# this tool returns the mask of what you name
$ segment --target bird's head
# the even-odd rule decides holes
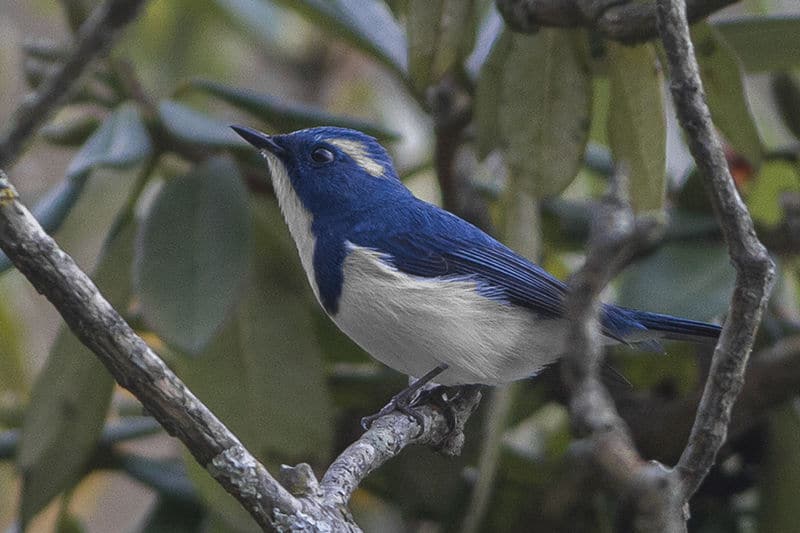
[[[372,137],[355,130],[335,127],[321,127],[306,129],[283,135],[269,135],[247,127],[231,126],[237,133],[261,152],[267,159],[276,191],[280,197],[279,188],[290,186],[305,208],[316,216],[325,213],[358,210],[382,201],[390,201],[398,195],[409,194],[398,178],[390,157],[384,148]]]

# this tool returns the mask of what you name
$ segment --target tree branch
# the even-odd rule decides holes
[[[488,233],[493,233],[491,221],[485,200],[480,196],[470,182],[473,174],[475,161],[464,151],[465,131],[472,117],[472,98],[467,88],[449,75],[427,91],[428,106],[434,121],[435,143],[434,163],[437,179],[440,187],[443,207],[479,227]]]
[[[130,390],[169,433],[182,441],[201,465],[230,493],[242,504],[262,527],[267,528],[280,519],[284,523],[303,523],[308,521],[306,506],[284,489],[244,447],[237,439],[187,388],[180,380],[129,326],[104,298],[90,279],[38,224],[24,205],[19,202],[16,191],[0,170],[0,247],[40,293],[44,294],[58,310],[75,335],[98,356],[120,385]]]
[[[727,319],[713,357],[707,381],[688,443],[675,469],[681,479],[684,500],[688,500],[697,489],[713,464],[717,452],[725,440],[732,408],[744,381],[744,374],[756,331],[774,279],[774,266],[766,250],[757,238],[749,213],[738,195],[709,113],[694,51],[689,35],[685,0],[657,0],[658,26],[669,64],[670,88],[680,123],[686,132],[690,150],[703,175],[716,216],[722,229],[736,273],[736,282]]]
[[[496,4],[505,21],[513,30],[524,33],[532,33],[542,26],[565,27],[582,27],[596,31],[607,38],[629,44],[646,41],[658,37],[655,8],[653,2],[639,2],[623,0],[496,0]],[[689,0],[688,5],[690,21],[695,22],[728,5],[735,3],[738,0]]]
[[[658,531],[677,532],[684,531],[684,522],[677,500],[678,490],[667,469],[658,464],[644,461],[635,448],[629,430],[619,415],[607,391],[599,379],[601,348],[598,320],[600,309],[599,293],[633,254],[658,234],[659,226],[654,219],[635,221],[629,207],[621,198],[621,191],[626,189],[623,176],[619,173],[613,190],[594,223],[589,253],[582,268],[573,276],[565,304],[570,323],[562,369],[564,381],[570,393],[569,408],[573,425],[578,435],[585,435],[584,439],[573,446],[578,455],[597,469],[616,494],[628,497],[635,519],[631,525],[634,531]]]
[[[108,48],[116,38],[123,27],[134,20],[145,0],[106,0],[103,4],[96,8],[90,17],[82,26],[78,33],[75,48],[65,62],[44,81],[36,92],[24,101],[14,113],[7,128],[0,136],[0,168],[10,167],[16,160],[23,146],[30,137],[67,97],[73,84],[81,75],[89,63]]]
[[[327,504],[337,506],[345,506],[354,491],[367,475],[398,454],[405,447],[411,444],[428,445],[448,455],[459,455],[464,441],[463,427],[470,416],[479,405],[481,394],[477,388],[462,388],[460,393],[448,405],[453,411],[455,423],[452,429],[446,418],[440,411],[427,406],[420,407],[418,411],[423,417],[425,429],[421,432],[416,422],[406,415],[394,412],[375,421],[368,431],[341,453],[328,469],[321,482],[321,489]]]

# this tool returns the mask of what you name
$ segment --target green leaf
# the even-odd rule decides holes
[[[438,81],[442,75],[450,71],[461,62],[471,48],[474,40],[474,33],[472,27],[475,5],[475,0],[409,0],[407,28],[409,77],[417,88],[422,90]]]
[[[663,245],[656,252],[628,268],[623,275],[618,292],[618,303],[623,306],[703,320],[707,320],[719,315],[727,310],[735,279],[735,273],[730,263],[728,254],[724,244],[706,244],[701,247],[692,242],[676,242]]]
[[[100,124],[98,117],[83,110],[76,114],[53,121],[41,129],[40,133],[48,142],[58,145],[71,146],[84,143]]]
[[[571,183],[580,168],[588,135],[591,100],[591,76],[578,56],[575,39],[584,37],[584,33],[558,29],[543,29],[533,36],[514,34],[510,50],[503,65],[502,92],[499,113],[502,136],[506,141],[507,156],[512,176],[520,180],[521,186],[537,198],[557,195]]]
[[[161,432],[162,428],[158,422],[153,418],[149,416],[127,416],[111,422],[107,424],[104,428],[102,439],[104,444],[109,446],[130,440],[136,439],[155,434]]]
[[[692,38],[709,107],[715,124],[735,150],[743,156],[756,169],[760,166],[763,154],[763,149],[760,137],[750,110],[743,83],[741,65],[733,49],[721,36],[717,30],[706,23],[699,23],[692,26]]]
[[[632,47],[609,43],[610,107],[608,121],[608,134],[616,164],[624,166],[630,181],[630,199],[633,209],[639,213],[663,209],[665,193],[665,161],[666,139],[662,88],[663,76],[652,45],[648,44]]]
[[[323,125],[330,125],[355,129],[383,140],[396,140],[400,136],[395,132],[370,122],[331,114],[317,108],[300,104],[288,103],[281,99],[268,95],[249,90],[236,88],[206,80],[193,80],[189,85],[215,96],[236,107],[249,113],[270,125],[277,130],[288,131]]]
[[[81,519],[67,511],[62,506],[62,511],[59,515],[55,530],[56,533],[84,533],[88,530]],[[66,506],[66,502],[62,505]]]
[[[17,463],[22,477],[21,520],[25,525],[59,493],[77,484],[100,436],[113,389],[114,382],[98,358],[85,347],[66,326],[62,326],[45,365],[34,384],[29,405],[26,411]],[[94,280],[109,302],[116,307],[123,307],[128,302],[130,287],[129,282],[133,235],[133,225],[129,224],[112,240],[97,269]]]
[[[779,73],[772,78],[772,88],[778,110],[783,122],[796,139],[800,140],[800,80],[796,74],[786,73]]]
[[[199,531],[209,532],[203,523],[206,518],[207,510],[198,502],[186,502],[176,501],[170,498],[159,497],[155,504],[148,511],[140,527],[139,531],[150,533],[195,533]]]
[[[84,188],[86,180],[82,178],[65,179],[54,187],[46,192],[37,202],[32,211],[37,220],[47,232],[51,233],[56,232],[71,210]]]
[[[13,393],[12,397],[21,400],[28,387],[28,382],[25,370],[25,362],[26,352],[23,347],[23,329],[19,316],[14,313],[7,298],[2,298],[0,302],[0,397]],[[0,280],[0,295],[4,292],[3,284]]]
[[[126,168],[144,160],[152,153],[152,147],[151,142],[136,105],[129,103],[119,105],[112,114],[108,116],[100,127],[87,141],[73,159],[67,168],[66,176],[71,179],[77,179],[85,175],[91,170],[97,167]]]
[[[442,18],[442,8],[447,4],[447,0],[409,0],[407,28],[408,50],[408,76],[417,88],[423,90],[429,85],[433,77],[432,72],[437,50],[437,40],[439,36],[439,28]]]
[[[260,436],[264,451],[274,458],[297,460],[318,464],[328,459],[332,442],[332,416],[321,348],[314,337],[315,319],[312,309],[318,309],[302,270],[298,268],[287,269],[287,253],[295,258],[296,250],[291,244],[287,249],[287,235],[280,212],[275,203],[258,201],[254,204],[256,253],[252,265],[254,289],[243,303],[239,313],[240,329],[244,357],[259,375],[249,377],[253,388],[262,387],[266,397],[258,396],[264,418],[270,420],[270,434]],[[296,424],[299,417],[305,423]]]
[[[58,230],[80,197],[91,171],[98,168],[113,168],[120,169],[132,166],[149,157],[152,152],[152,145],[138,110],[134,104],[127,103],[121,105],[112,113],[86,142],[74,157],[67,168],[65,179],[45,193],[37,202],[31,212],[48,233],[53,233]],[[11,261],[0,251],[0,273],[11,267]]]
[[[480,158],[484,158],[494,149],[502,146],[502,138],[500,120],[500,113],[501,95],[503,88],[504,67],[514,41],[514,34],[506,30],[495,42],[487,59],[482,66],[477,82],[474,111],[477,137],[477,147]]]
[[[327,462],[333,438],[331,404],[327,389],[322,354],[313,334],[313,317],[305,294],[308,290],[301,271],[285,258],[287,253],[296,254],[294,249],[287,249],[284,224],[277,206],[270,202],[254,202],[254,248],[246,297],[240,304],[234,318],[198,358],[180,358],[176,364],[178,373],[187,384],[242,441],[247,448],[269,464],[308,462],[322,464]],[[190,475],[204,499],[232,525],[250,522],[242,519],[243,511],[235,501],[187,458]]]
[[[134,283],[140,299],[144,318],[151,327],[168,342],[189,353],[196,353],[202,350],[222,325],[240,296],[250,248],[250,227],[247,209],[247,192],[237,167],[227,158],[213,158],[191,170],[188,174],[168,181],[158,193],[137,235],[134,265]]]
[[[61,2],[62,8],[65,12],[66,17],[69,23],[70,30],[76,34],[91,13],[91,3],[84,0],[65,0]]]
[[[786,193],[800,193],[800,167],[796,164],[789,163],[784,161],[770,161],[762,165],[760,172],[752,181],[752,185],[746,196],[746,202],[754,220],[766,226],[777,226],[782,222],[785,216],[781,198]]]
[[[275,0],[280,4],[297,11],[336,38],[342,38],[371,55],[403,76],[407,72],[406,40],[402,29],[382,0]]]
[[[476,80],[485,62],[489,56],[497,40],[503,33],[504,23],[502,18],[492,3],[481,18],[475,17],[475,39],[474,47],[464,62],[465,69],[473,80]],[[475,9],[476,15],[480,13],[481,9]]]
[[[800,15],[776,15],[771,16],[745,17],[718,21],[713,24],[736,52],[747,72],[754,72],[784,70],[800,65],[800,39],[796,36],[800,35]]]
[[[770,414],[768,420],[767,445],[763,455],[763,462],[759,477],[759,496],[758,531],[764,533],[778,533],[795,530],[800,519],[800,508],[797,504],[797,495],[800,490],[800,421],[796,407],[791,402]]]
[[[190,502],[198,502],[198,496],[188,477],[184,465],[180,460],[171,458],[163,459],[142,456],[126,453],[115,458],[114,467],[124,472],[130,477],[151,488],[158,492],[161,497],[168,497],[171,501]]]
[[[276,37],[272,27],[275,23],[277,9],[270,3],[263,0],[213,0],[215,4],[235,21],[252,35],[265,43],[273,43]]]
[[[168,100],[162,100],[158,106],[159,116],[164,126],[171,135],[184,142],[214,147],[245,149],[250,146],[230,129],[229,124],[176,102]]]

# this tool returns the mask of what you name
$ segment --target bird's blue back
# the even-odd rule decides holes
[[[398,179],[389,156],[376,140],[359,132],[338,128],[314,128],[274,138],[289,150],[300,153],[323,145],[335,153],[335,162],[318,167],[302,157],[285,162],[294,188],[303,205],[313,216],[312,230],[315,240],[313,264],[321,301],[329,313],[336,314],[344,280],[343,266],[348,253],[347,242],[380,252],[385,261],[401,272],[423,278],[454,279],[475,281],[478,293],[485,297],[505,304],[524,307],[544,319],[564,317],[565,284],[474,226],[450,213],[414,197]],[[638,343],[651,348],[658,346],[648,332],[659,332],[659,337],[696,339],[715,338],[719,333],[719,326],[604,304],[601,319],[603,334],[623,342]],[[343,141],[359,146],[358,161],[331,143]],[[383,171],[376,176],[375,168]]]

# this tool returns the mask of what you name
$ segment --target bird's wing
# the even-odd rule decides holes
[[[526,307],[545,317],[551,318],[563,316],[564,311],[563,304],[566,288],[565,284],[542,269],[477,229],[460,227],[455,231],[417,231],[384,233],[380,239],[372,239],[370,245],[382,253],[393,266],[402,272],[416,276],[474,280],[481,294],[492,299]]]
[[[410,275],[431,278],[475,280],[479,293],[488,298],[501,302],[525,307],[545,318],[559,318],[564,316],[564,301],[567,290],[566,284],[475,227],[448,213],[437,209],[426,213],[426,217],[411,225],[385,226],[376,232],[374,227],[361,233],[357,243],[374,249],[384,255],[387,261],[400,271]],[[625,338],[646,334],[647,328],[619,307],[604,304],[601,316],[601,329],[604,335],[623,343],[641,344],[644,348],[660,351],[658,346],[644,338],[630,341]]]
[[[423,236],[412,234],[395,234],[383,240],[380,249],[397,270],[416,276],[475,280],[479,293],[493,300],[525,307],[546,318],[559,318],[564,316],[564,301],[567,290],[566,284],[556,278],[543,269],[493,239],[464,240],[452,235]],[[659,343],[650,337],[647,327],[642,324],[626,309],[603,303],[601,315],[601,331],[605,336],[626,344],[634,344],[645,350],[659,352],[663,351]]]

